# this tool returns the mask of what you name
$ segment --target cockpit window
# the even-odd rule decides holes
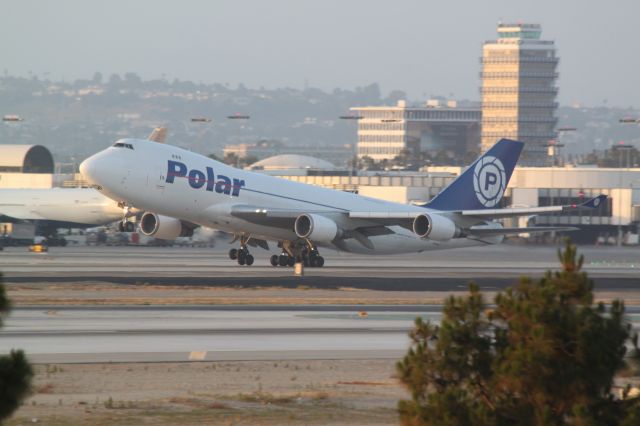
[[[119,142],[118,142],[114,144],[113,147],[124,148],[130,149],[132,150],[134,149],[132,144],[125,143]]]

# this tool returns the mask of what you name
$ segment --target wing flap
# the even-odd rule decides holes
[[[470,228],[468,232],[472,235],[477,236],[509,235],[525,233],[536,233],[558,231],[574,231],[579,230],[579,228],[573,227],[552,227],[540,226],[538,227],[507,228]]]

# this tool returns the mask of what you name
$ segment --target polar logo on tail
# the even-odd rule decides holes
[[[477,199],[484,207],[494,207],[501,199],[506,187],[506,175],[504,166],[502,162],[499,158],[492,156],[485,156],[478,161],[474,169],[474,188]]]

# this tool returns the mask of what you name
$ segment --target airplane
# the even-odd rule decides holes
[[[582,209],[597,208],[607,196],[602,195],[578,205],[519,208],[496,208],[504,193],[524,144],[516,140],[501,139],[429,202],[422,206],[406,205],[296,182],[235,168],[195,153],[174,146],[133,139],[121,139],[108,148],[86,159],[80,166],[80,171],[100,192],[124,205],[146,211],[139,220],[142,234],[168,239],[188,235],[198,226],[210,227],[233,233],[241,246],[229,250],[229,257],[240,265],[251,265],[254,261],[248,246],[257,246],[268,249],[268,241],[277,241],[283,253],[270,257],[271,266],[293,266],[297,261],[309,266],[321,267],[325,263],[317,248],[322,247],[357,253],[385,255],[498,244],[509,234],[574,230],[570,227],[542,227],[504,228],[496,219]]]
[[[0,222],[17,222],[28,221],[37,223],[38,235],[49,237],[55,236],[57,229],[63,227],[84,228],[108,224],[119,220],[118,229],[122,232],[134,232],[135,224],[127,219],[140,212],[125,207],[104,196],[92,188],[1,188],[0,193]],[[165,143],[167,131],[166,127],[156,127],[146,139],[158,143]]]
[[[39,234],[49,237],[55,235],[57,228],[64,227],[84,228],[111,223],[123,218],[124,213],[123,208],[111,199],[106,197],[92,188],[46,188],[42,189],[26,188],[19,189],[0,189],[0,222],[11,222],[34,221],[38,224]]]

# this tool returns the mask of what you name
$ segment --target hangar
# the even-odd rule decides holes
[[[46,147],[39,145],[26,145],[4,144],[0,146],[0,188],[49,188],[53,186],[54,163],[52,154]]]

